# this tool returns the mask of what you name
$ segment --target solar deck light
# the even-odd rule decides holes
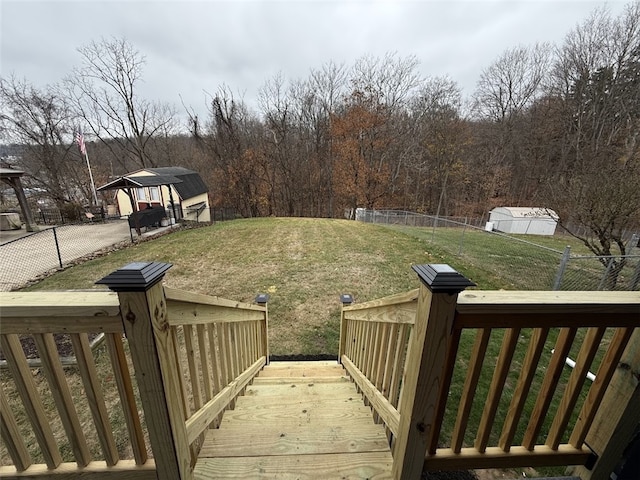
[[[267,294],[259,293],[255,298],[255,302],[259,305],[263,306],[267,304],[270,297],[269,294]]]
[[[353,303],[353,298],[351,294],[345,293],[340,295],[340,299],[341,303],[345,306],[350,305]]]

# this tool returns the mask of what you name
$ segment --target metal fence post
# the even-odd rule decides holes
[[[570,246],[566,246],[562,256],[556,276],[552,290],[560,290],[561,283],[567,266],[570,259],[570,253],[571,249]]]
[[[458,256],[461,255],[463,247],[464,237],[467,227],[467,217],[465,217],[465,222],[459,243]]]
[[[60,249],[56,230],[56,226],[52,228],[53,232],[54,240],[56,248],[59,264],[60,268],[62,268],[63,267]]]
[[[611,257],[608,263],[597,289],[599,291],[603,290],[605,286],[607,278],[608,278],[614,259],[615,258]]]
[[[634,249],[635,249],[639,242],[639,235],[634,233],[628,243],[629,247],[627,251],[626,250],[626,255],[631,255]]]
[[[633,291],[637,289],[640,284],[640,260],[639,258],[631,281],[630,290]]]

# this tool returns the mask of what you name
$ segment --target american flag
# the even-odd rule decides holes
[[[77,144],[80,151],[83,155],[86,155],[86,147],[84,139],[84,136],[81,130],[79,129],[76,133],[75,137],[75,141]]]

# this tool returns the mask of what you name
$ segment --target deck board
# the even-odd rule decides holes
[[[370,407],[365,406],[362,398],[341,367],[334,362],[280,362],[266,367],[238,399],[234,409],[225,412],[219,429],[208,430],[194,473],[196,479],[272,478],[321,479],[335,478],[346,479],[391,479],[392,458],[384,428],[374,423]]]
[[[355,425],[321,426],[311,429],[306,426],[292,425],[283,425],[279,427],[261,428],[259,434],[254,431],[248,430],[245,425],[237,423],[222,430],[212,430],[203,445],[199,457],[225,457],[324,454],[330,453],[383,452],[389,449],[388,441],[383,430],[374,424],[366,425],[359,424]]]
[[[356,454],[297,455],[245,457],[200,458],[194,471],[195,480],[224,479],[244,479],[321,480],[339,479],[344,480],[380,480],[392,478],[391,474],[392,460],[390,452],[369,452]]]

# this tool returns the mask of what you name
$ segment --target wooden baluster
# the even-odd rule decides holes
[[[0,435],[4,441],[10,456],[17,471],[21,472],[27,469],[33,463],[25,444],[18,425],[4,393],[4,389],[0,388]]]
[[[615,333],[611,341],[608,349],[597,372],[596,377],[588,393],[573,430],[569,443],[576,448],[581,448],[584,442],[587,433],[600,406],[602,400],[613,376],[615,371],[619,366],[620,359],[633,333],[634,328],[618,328]]]
[[[428,444],[428,454],[434,454],[438,446],[439,437],[443,421],[451,383],[453,376],[453,372],[461,335],[461,329],[454,329],[447,345],[447,353],[445,363],[444,374],[442,384],[437,402],[433,428]]]
[[[499,447],[505,452],[509,452],[515,435],[516,429],[532,384],[541,355],[549,332],[548,328],[538,328],[533,330],[530,340],[529,347],[525,356],[517,384],[506,417],[499,443]]]
[[[486,449],[493,424],[495,419],[497,409],[499,404],[515,350],[520,332],[520,328],[510,328],[505,331],[500,353],[498,357],[488,394],[488,397],[482,415],[475,442],[475,447],[479,452],[484,453]]]
[[[194,406],[196,411],[202,407],[203,403],[203,399],[200,380],[199,370],[197,366],[197,359],[196,352],[194,348],[193,337],[193,325],[185,325],[183,329],[189,374],[191,381],[192,397],[194,402]]]
[[[118,454],[105,402],[88,338],[86,333],[80,334],[72,334],[71,339],[78,367],[96,430],[103,452],[106,464],[113,467],[118,461]]]
[[[61,464],[62,458],[58,448],[40,396],[34,381],[18,336],[14,334],[2,334],[0,338],[3,351],[10,371],[30,422],[48,468],[53,470]]]
[[[91,457],[84,433],[83,433],[70,390],[60,360],[53,334],[47,333],[34,335],[34,339],[37,346],[47,380],[64,428],[72,448],[77,464],[84,467],[91,461]]]
[[[572,372],[547,437],[546,445],[555,450],[557,450],[574,409],[576,403],[580,395],[581,390],[592,362],[594,358],[606,329],[602,328],[589,328],[585,336],[584,341],[576,359],[576,365]]]
[[[467,369],[467,373],[458,409],[455,425],[452,434],[451,445],[454,453],[460,453],[475,395],[491,333],[491,329],[479,329],[476,335],[472,351],[470,355],[470,364]]]
[[[112,334],[106,334],[106,342],[109,350],[111,362],[127,427],[134,457],[137,465],[144,465],[148,459],[144,436],[139,415],[132,383],[125,352],[120,333],[114,333]]]
[[[555,344],[554,352],[552,356],[544,378],[534,407],[531,414],[529,423],[525,432],[522,446],[531,452],[535,447],[538,435],[543,424],[564,366],[566,357],[569,352],[577,331],[574,327],[561,329]]]
[[[197,342],[200,355],[202,374],[204,398],[204,404],[213,397],[212,392],[212,384],[213,376],[211,372],[215,369],[215,363],[212,361],[214,357],[210,353],[210,348],[208,352],[208,329],[209,325],[198,324],[196,327]]]

